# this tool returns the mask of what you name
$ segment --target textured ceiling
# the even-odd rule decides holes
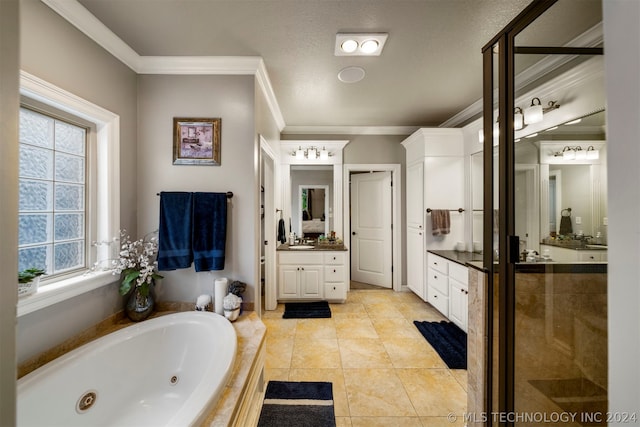
[[[264,62],[287,127],[296,126],[437,126],[482,97],[482,61],[481,48],[528,4],[529,0],[163,0],[79,0],[84,6],[140,55],[261,56]],[[562,0],[554,8],[564,8],[565,13],[541,23],[525,37],[533,43],[569,40],[602,20],[600,0]],[[339,32],[386,32],[390,36],[380,57],[337,57],[333,55],[335,35]],[[362,66],[367,74],[362,82],[346,84],[337,80],[337,73],[346,66]],[[566,34],[554,37],[559,28]],[[570,20],[565,19],[566,11],[571,11]]]

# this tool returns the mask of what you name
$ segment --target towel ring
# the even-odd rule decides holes
[[[566,208],[561,211],[561,216],[566,217],[572,216],[571,215],[571,208]]]

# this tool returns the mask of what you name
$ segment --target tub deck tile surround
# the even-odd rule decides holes
[[[264,362],[264,349],[266,341],[266,327],[254,311],[245,311],[233,324],[236,331],[238,342],[237,353],[232,375],[215,407],[206,417],[203,426],[218,427],[235,425],[244,399],[255,399],[254,390],[249,389],[248,383],[252,375],[257,375],[261,388],[262,376],[262,366]],[[18,379],[60,356],[89,342],[133,324],[122,312],[118,312],[57,346],[27,360],[18,366]],[[150,317],[156,317],[177,312],[193,310],[193,303],[170,303],[158,303],[157,310]],[[259,411],[259,403],[249,401],[249,411]]]

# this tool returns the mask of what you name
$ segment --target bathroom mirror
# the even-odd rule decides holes
[[[290,174],[291,178],[291,230],[300,236],[315,238],[322,234],[328,234],[333,228],[333,167],[329,165],[292,165]]]

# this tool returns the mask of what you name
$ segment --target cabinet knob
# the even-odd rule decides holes
[[[333,272],[336,273],[336,269],[333,269]]]
[[[422,234],[420,231],[419,233],[420,237]]]
[[[333,290],[336,290],[336,287],[334,285]]]
[[[422,225],[419,225],[419,228],[422,229]]]
[[[304,267],[300,267],[302,268],[300,269],[304,271]]]
[[[333,260],[336,260],[336,257],[334,255]]]
[[[438,295],[433,295],[436,300],[438,297]]]

